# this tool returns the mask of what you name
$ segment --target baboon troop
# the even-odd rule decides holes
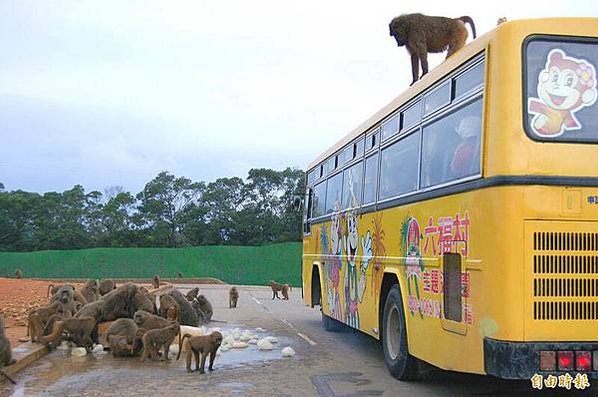
[[[236,308],[237,306],[237,302],[239,297],[239,293],[237,288],[234,286],[230,288],[229,293],[229,308]]]
[[[272,290],[273,294],[273,296],[272,301],[276,298],[281,299],[278,295],[278,292],[281,292],[283,296],[282,300],[288,300],[289,298],[289,291],[291,291],[292,290],[290,284],[286,283],[286,284],[279,283],[273,280],[271,280],[268,285],[269,285]]]
[[[468,15],[457,18],[450,18],[435,16],[429,16],[418,13],[406,14],[393,18],[389,25],[389,34],[395,38],[398,46],[406,46],[411,57],[413,84],[419,79],[419,65],[421,61],[422,71],[422,76],[428,72],[427,54],[443,52],[448,49],[447,58],[463,47],[467,39],[468,33],[464,23],[470,24],[474,40],[477,36],[473,20]]]
[[[15,277],[18,279],[23,279],[23,273],[20,269],[16,269],[15,273]]]
[[[210,360],[208,370],[213,371],[213,365],[216,355],[218,349],[222,343],[223,339],[223,335],[219,332],[215,331],[208,335],[200,336],[192,336],[187,333],[183,336],[179,345],[182,346],[182,342],[185,338],[189,338],[189,349],[186,354],[186,368],[188,372],[192,372],[191,366],[192,354],[195,359],[195,371],[199,371],[200,375],[205,373],[205,362],[208,355],[210,356]],[[176,360],[180,359],[181,350],[180,348]],[[201,367],[199,362],[200,356],[201,354]]]
[[[164,354],[163,359],[167,361],[169,360],[168,356],[170,347],[176,336],[179,335],[179,346],[182,346],[180,334],[180,327],[179,323],[175,322],[163,328],[149,330],[145,332],[142,338],[143,347],[143,351],[141,359],[143,361],[149,359],[153,360],[157,359],[160,347],[163,347]]]
[[[160,286],[160,277],[158,275],[154,275],[152,279],[152,285],[154,289],[158,289]]]

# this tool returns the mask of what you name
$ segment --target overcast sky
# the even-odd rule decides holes
[[[388,22],[398,14],[414,12],[455,17],[470,14],[480,35],[495,27],[497,17],[506,16],[509,20],[547,16],[598,16],[598,7],[594,0],[576,1],[389,1],[306,0],[295,2],[275,0],[231,1],[37,1],[0,1],[0,180],[8,190],[63,191],[81,183],[87,191],[118,185],[135,194],[162,169],[198,181],[211,181],[219,177],[246,176],[249,169],[265,167],[279,170],[290,166],[304,169],[310,161],[406,89],[411,80],[410,60],[404,48],[398,48],[388,33]],[[431,67],[438,65],[443,57],[432,57]]]

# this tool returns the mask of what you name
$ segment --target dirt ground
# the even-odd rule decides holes
[[[46,305],[48,302],[47,294],[49,285],[60,283],[58,282],[24,279],[0,278],[0,312],[4,314],[7,335],[13,348],[21,343],[19,339],[26,338],[27,330],[27,317],[29,312],[33,309],[40,306]],[[78,284],[72,283],[77,286]]]

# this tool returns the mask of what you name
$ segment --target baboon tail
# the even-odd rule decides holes
[[[465,23],[467,23],[469,24],[472,31],[473,37],[474,40],[476,37],[476,31],[474,23],[472,18],[468,16],[462,16],[458,18],[455,18]]]
[[[47,293],[47,297],[50,298],[50,292],[53,287],[54,287],[53,284],[49,284],[48,287]]]
[[[191,336],[191,335],[187,333],[181,338],[180,333],[179,331],[179,350],[177,356],[177,362],[180,358],[180,357],[182,349],[182,344],[185,338],[190,338]]]

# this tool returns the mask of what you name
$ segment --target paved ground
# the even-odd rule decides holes
[[[227,308],[227,286],[201,286],[201,291],[214,303],[214,319],[229,321],[225,323],[212,323],[226,331],[236,327],[254,330],[259,327],[265,330],[260,335],[276,336],[279,340],[272,352],[257,351],[254,346],[243,350],[232,350],[221,354],[216,360],[214,372],[203,375],[185,372],[183,361],[141,363],[136,359],[117,359],[108,354],[91,355],[81,358],[70,357],[66,352],[57,351],[42,359],[16,376],[18,386],[0,385],[0,395],[25,396],[49,395],[70,396],[156,395],[173,396],[201,395],[214,396],[454,396],[473,395],[477,396],[530,395],[534,392],[528,381],[503,381],[489,377],[451,373],[430,367],[425,368],[424,380],[414,383],[403,383],[392,378],[385,368],[382,351],[378,342],[360,333],[327,333],[321,327],[319,310],[305,307],[301,301],[301,290],[293,289],[290,301],[271,300],[271,292],[265,287],[241,287],[239,307],[233,310]],[[298,353],[292,358],[282,358],[280,349],[289,345]],[[584,394],[590,396],[595,385]],[[573,395],[565,390],[560,394]]]

